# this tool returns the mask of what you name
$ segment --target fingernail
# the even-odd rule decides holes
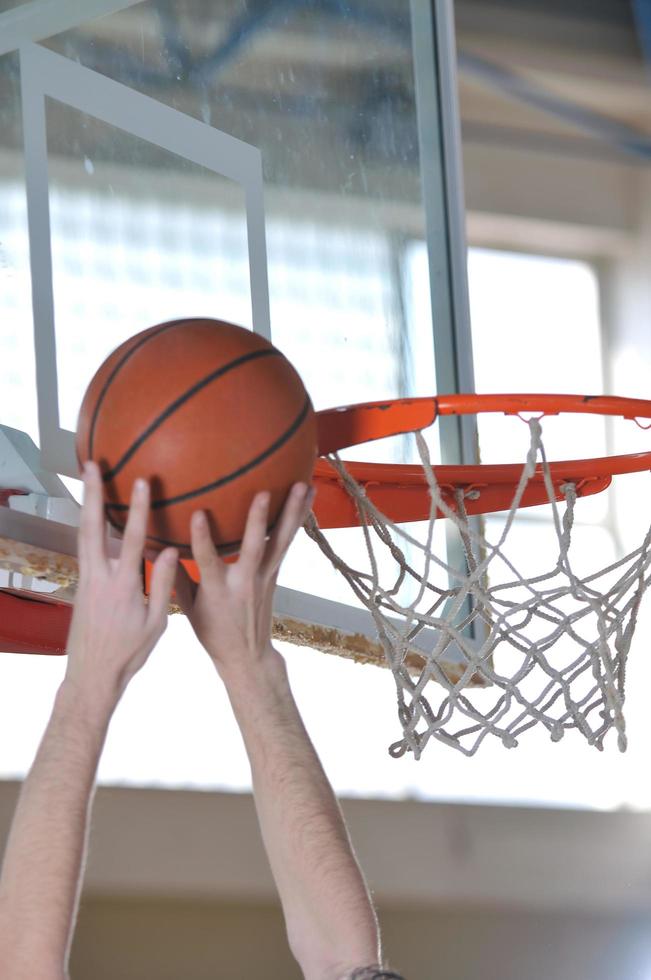
[[[205,512],[201,511],[198,511],[193,514],[193,521],[199,526],[205,525],[207,520]]]
[[[147,481],[141,478],[137,478],[135,482],[135,488],[137,493],[142,494],[147,488]]]
[[[311,506],[316,496],[316,489],[312,486],[308,491],[306,498],[306,503]]]

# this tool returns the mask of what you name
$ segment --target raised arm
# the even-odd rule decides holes
[[[338,804],[304,726],[291,692],[284,660],[271,644],[272,598],[280,562],[312,502],[306,486],[299,484],[292,490],[280,522],[269,542],[265,541],[269,495],[259,494],[251,508],[239,560],[232,564],[223,563],[214,549],[203,514],[195,514],[192,526],[193,551],[202,575],[198,590],[179,568],[176,593],[198,636],[209,653],[227,689],[233,709],[242,732],[251,765],[254,794],[263,839],[281,899],[290,947],[307,980],[339,980],[352,974],[355,969],[380,962],[379,932],[375,912]]]
[[[97,466],[90,464],[85,480],[85,499],[79,536],[80,582],[68,643],[68,661],[65,677],[58,691],[51,716],[32,767],[22,787],[4,857],[0,886],[0,959],[2,980],[61,980],[67,976],[68,960],[81,885],[96,770],[112,713],[131,678],[141,668],[165,627],[177,556],[174,550],[165,551],[156,561],[149,605],[143,603],[140,574],[148,507],[148,486],[135,487],[120,559],[113,562],[106,555],[101,479]]]

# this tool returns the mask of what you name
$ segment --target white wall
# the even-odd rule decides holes
[[[536,913],[553,911],[613,914],[639,914],[651,909],[651,814],[371,800],[343,800],[343,808],[356,849],[378,902],[393,906],[436,905],[508,907]],[[252,798],[243,794],[101,787],[97,793],[86,882],[87,893],[100,897],[115,895],[268,903],[277,897],[261,843]],[[18,790],[18,783],[0,782],[0,852],[8,830]]]

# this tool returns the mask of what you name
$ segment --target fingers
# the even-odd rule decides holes
[[[218,554],[211,537],[208,520],[204,512],[198,511],[192,515],[191,526],[191,540],[193,556],[199,568],[201,579],[206,581],[220,577],[224,574],[224,564]]]
[[[178,562],[178,551],[172,547],[162,552],[156,560],[153,567],[149,594],[148,615],[148,622],[153,632],[161,633],[165,625]]]
[[[313,491],[306,484],[298,483],[292,487],[285,503],[282,513],[270,540],[265,561],[265,570],[273,574],[279,566],[297,531],[305,521],[313,498]]]
[[[89,461],[84,468],[84,496],[80,522],[78,545],[80,564],[82,572],[99,564],[104,565],[107,559],[106,550],[106,526],[105,522],[102,480],[100,470],[97,464]]]
[[[270,499],[270,492],[263,492],[256,495],[249,509],[245,530],[240,550],[238,565],[241,571],[250,574],[257,572],[265,553]]]
[[[306,484],[298,483],[291,489],[279,520],[268,543],[267,538],[270,500],[271,496],[269,492],[258,493],[254,499],[249,510],[237,565],[239,571],[249,575],[255,574],[264,563],[265,569],[273,572],[279,565],[296,532],[306,519],[314,494]],[[191,523],[192,551],[203,581],[206,576],[224,576],[227,567],[218,554],[211,538],[208,522],[203,512],[194,512]],[[191,607],[196,589],[186,573],[179,571],[177,578],[177,597],[182,608]]]
[[[139,479],[134,482],[126,527],[124,531],[119,563],[121,568],[126,571],[138,570],[141,562],[145,543],[149,509],[150,490],[147,481]]]

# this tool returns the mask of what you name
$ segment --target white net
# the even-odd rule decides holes
[[[379,512],[336,454],[330,458],[357,507],[367,549],[368,569],[355,569],[337,556],[312,516],[305,528],[373,616],[386,661],[395,679],[403,738],[388,749],[396,758],[410,750],[418,760],[431,738],[473,756],[487,735],[500,739],[506,748],[516,747],[520,735],[534,725],[544,725],[553,741],[559,741],[569,729],[577,729],[590,744],[602,750],[606,734],[615,728],[619,750],[625,751],[624,688],[627,659],[636,624],[640,601],[651,580],[651,526],[639,547],[610,565],[578,574],[573,565],[572,538],[578,485],[568,480],[555,486],[545,452],[539,419],[528,420],[530,435],[528,454],[503,527],[496,542],[489,541],[476,520],[469,519],[464,504],[467,490],[455,488],[456,508],[450,508],[439,486],[422,433],[416,433],[418,449],[431,494],[431,510],[425,541],[420,541]],[[531,577],[521,574],[509,558],[508,540],[525,491],[535,474],[542,472],[559,550],[556,564]],[[433,552],[434,526],[440,515],[454,522],[463,540],[467,568],[459,572]],[[393,558],[395,572],[388,583],[380,581],[386,550]],[[417,644],[423,652],[423,668],[415,670],[409,653]],[[418,643],[427,627],[436,631],[436,641],[426,648]],[[461,660],[461,668],[452,676],[448,666],[451,648]],[[416,593],[408,603],[400,600],[406,583],[412,582]],[[434,584],[436,568],[442,570],[450,584],[447,588]],[[405,556],[419,554],[420,572]]]

